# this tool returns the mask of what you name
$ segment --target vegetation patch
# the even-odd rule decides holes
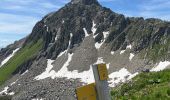
[[[0,85],[1,85],[12,76],[12,73],[22,64],[30,59],[37,54],[42,47],[42,42],[43,42],[41,38],[40,41],[39,39],[36,43],[32,43],[28,44],[24,47],[19,50],[7,63],[0,68]]]
[[[115,88],[111,91],[112,99],[115,100],[163,100],[169,100],[170,98],[170,70],[164,70],[164,71],[148,73],[142,73],[137,76],[127,83],[124,84],[120,86]]]

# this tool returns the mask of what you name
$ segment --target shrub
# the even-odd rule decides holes
[[[170,87],[167,91],[168,96],[170,96]]]

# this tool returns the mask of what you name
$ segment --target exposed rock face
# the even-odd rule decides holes
[[[51,99],[68,100],[75,100],[75,88],[82,85],[81,79],[69,79],[61,77],[53,77],[53,79],[49,77],[43,80],[36,80],[35,77],[41,74],[47,69],[48,65],[47,59],[54,60],[51,69],[54,74],[60,71],[64,67],[66,66],[68,72],[80,73],[85,71],[89,71],[92,64],[96,63],[99,58],[109,65],[109,73],[117,71],[124,67],[125,68],[132,73],[143,71],[145,69],[150,69],[157,62],[163,60],[169,60],[170,52],[170,47],[169,49],[170,41],[170,23],[157,19],[153,19],[133,18],[129,17],[127,18],[123,15],[114,13],[110,9],[102,7],[97,0],[73,0],[67,4],[56,12],[51,13],[46,16],[40,21],[34,27],[31,34],[23,42],[8,47],[0,51],[0,61],[10,54],[12,50],[18,47],[23,47],[28,44],[33,43],[40,39],[43,39],[43,47],[37,55],[20,65],[14,73],[13,71],[13,77],[6,82],[2,87],[2,89],[6,86],[10,86],[10,89],[7,91],[13,91],[16,93],[13,97],[13,100],[22,100],[28,98],[28,100],[32,99],[41,98]],[[13,85],[9,85],[16,80],[18,81]],[[94,75],[88,75],[92,77]]]
[[[87,5],[94,4],[99,4],[97,0],[71,0],[71,3],[74,4],[83,4]]]

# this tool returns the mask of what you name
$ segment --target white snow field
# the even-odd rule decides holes
[[[166,67],[170,65],[170,62],[168,61],[161,62],[163,61],[160,62],[160,63],[150,70],[150,71],[155,72],[161,71],[165,69]]]
[[[11,54],[5,59],[1,62],[0,67],[1,67],[11,59],[20,48],[16,48],[18,49],[13,50],[12,54]]]
[[[71,71],[68,70],[67,65],[68,67],[70,62],[71,62],[73,55],[74,54],[68,54],[68,59],[63,66],[58,72],[54,72],[56,71],[52,70],[53,66],[52,63],[55,61],[48,59],[48,61],[46,71],[34,78],[37,80],[45,79],[46,78],[51,77],[52,79],[59,78],[57,77],[64,78],[62,77],[69,79],[80,79],[82,82],[87,83],[93,83],[94,81],[94,79],[92,75],[93,75],[92,67],[90,67],[90,70],[79,73],[78,72],[77,70]]]
[[[91,65],[90,68],[88,71],[85,71],[80,73],[79,74],[77,70],[71,71],[69,71],[67,67],[71,61],[73,56],[73,54],[68,54],[68,59],[60,70],[57,72],[53,70],[52,71],[53,65],[51,64],[55,61],[53,60],[48,59],[46,71],[39,75],[34,78],[37,80],[41,80],[49,77],[53,79],[58,78],[76,79],[80,79],[82,83],[83,82],[89,84],[94,82],[95,81],[94,79],[92,67]],[[109,81],[109,86],[112,87],[117,86],[115,85],[121,82],[126,82],[124,81],[129,80],[137,75],[139,73],[131,74],[131,73],[126,70],[128,69],[123,68],[122,69],[116,72],[111,73],[109,76],[110,80]],[[106,63],[104,62],[102,57],[99,57],[95,64]],[[107,66],[108,70],[110,66],[110,63],[108,63]]]
[[[114,87],[120,83],[122,82],[126,82],[126,81],[131,79],[137,75],[138,75],[138,72],[134,74],[131,74],[127,69],[123,68],[119,70],[119,71],[111,73],[109,76],[109,78],[112,80],[109,80],[109,85],[110,87]]]

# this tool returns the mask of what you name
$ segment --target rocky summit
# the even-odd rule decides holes
[[[6,97],[13,100],[29,100],[33,99],[56,100],[76,100],[75,89],[80,86],[94,82],[92,70],[92,65],[98,63],[106,63],[109,71],[109,85],[111,88],[119,85],[120,83],[125,82],[141,72],[158,71],[169,67],[170,63],[168,60],[170,60],[170,24],[169,22],[151,18],[147,19],[140,17],[125,17],[124,15],[115,13],[108,8],[102,7],[97,0],[72,0],[62,8],[55,12],[50,13],[44,17],[41,21],[37,22],[30,35],[21,40],[14,43],[0,50],[0,94],[2,97]]]

